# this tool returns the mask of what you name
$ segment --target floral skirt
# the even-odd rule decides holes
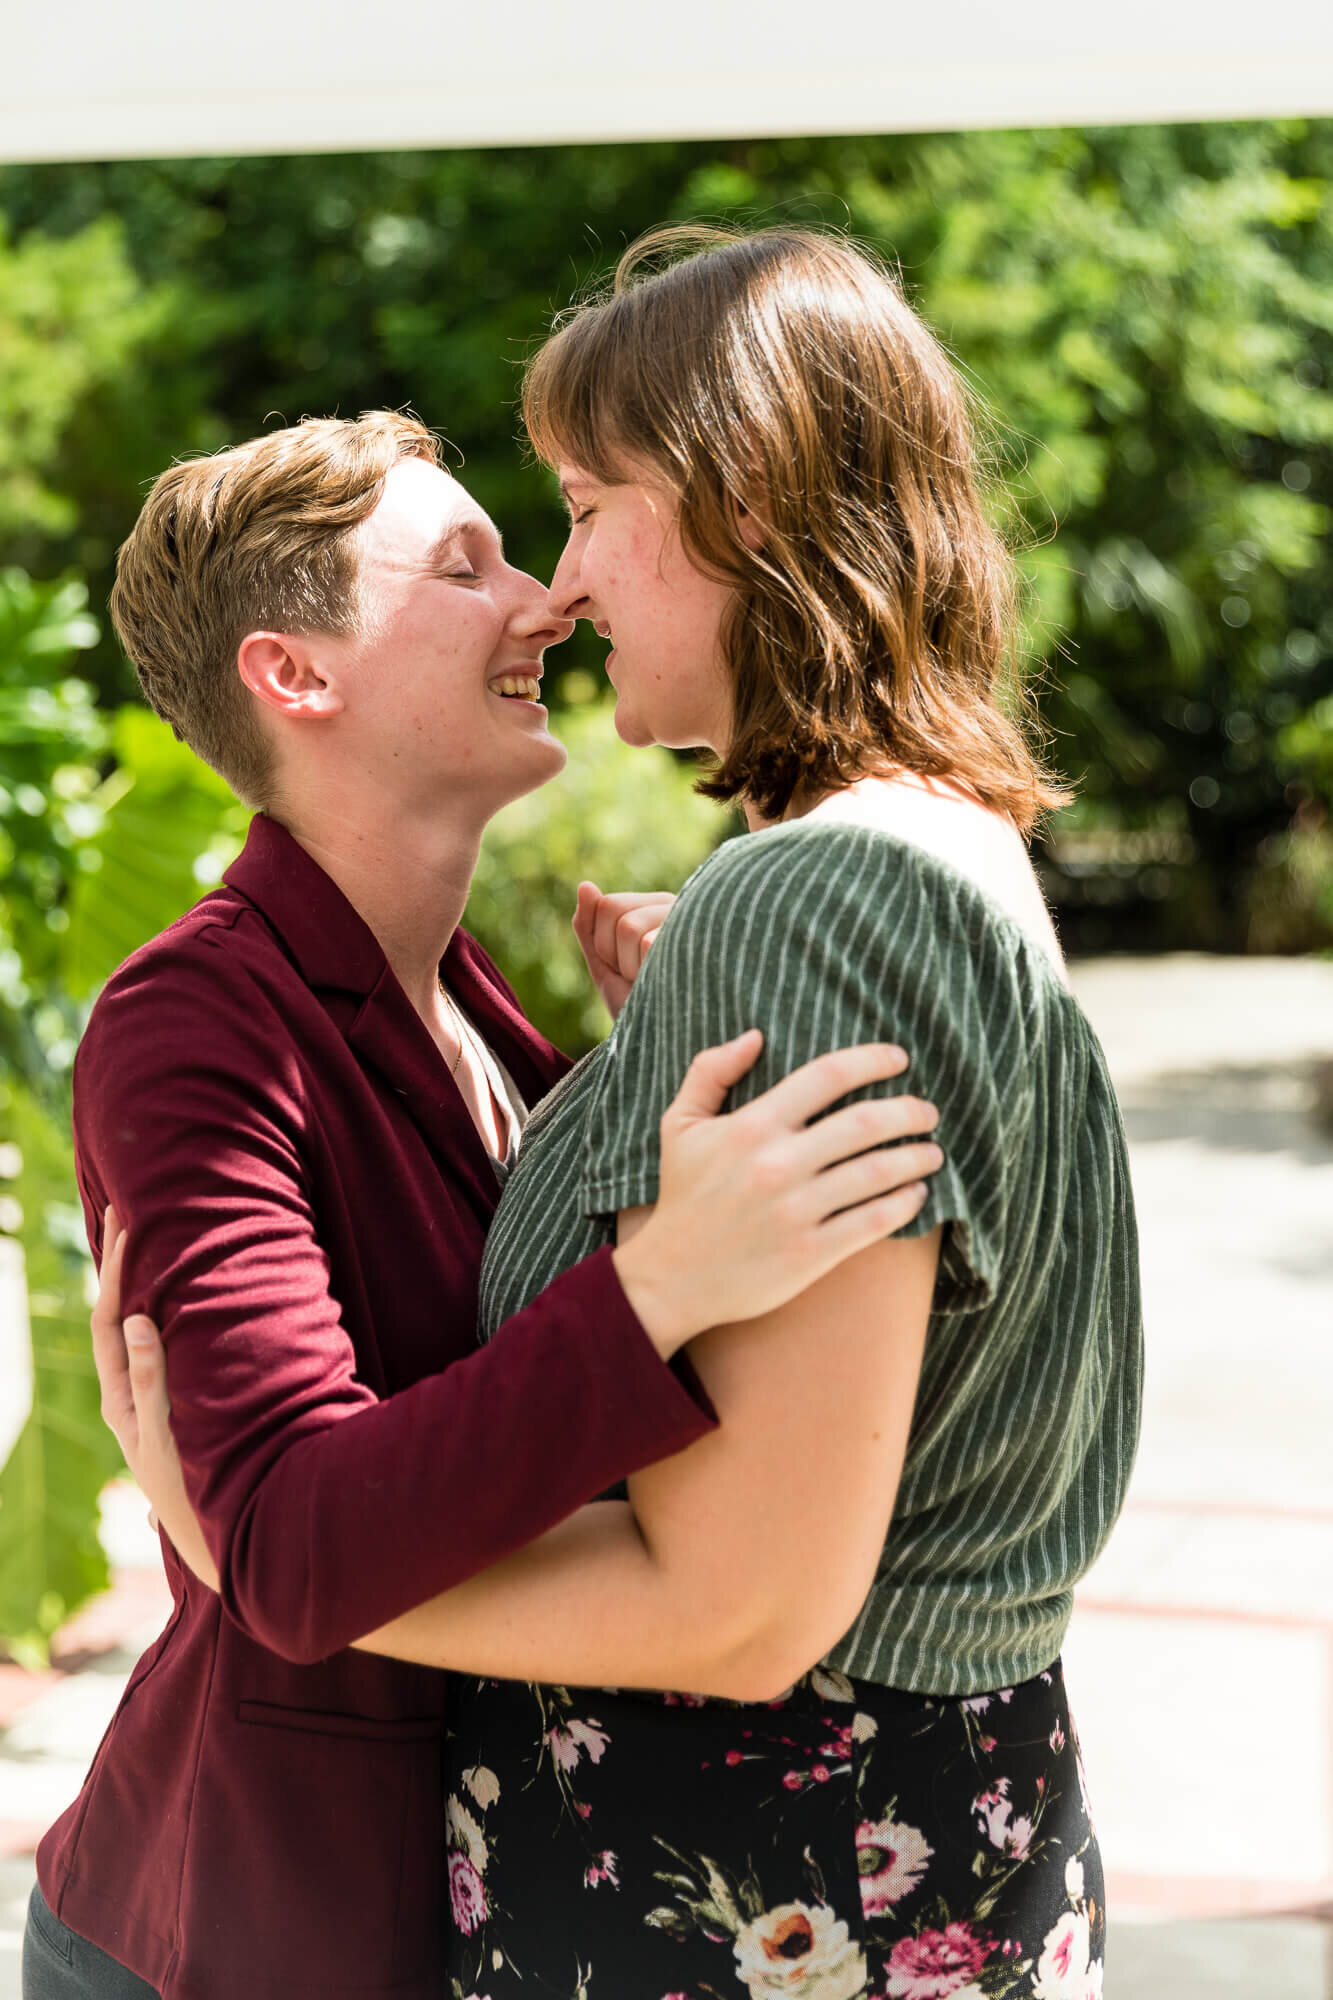
[[[970,1699],[914,1696],[816,1669],[779,1700],[764,1704],[458,1679],[451,1689],[448,1749],[448,1994],[455,2000],[859,2000],[1096,2000],[1102,1991],[1104,1883],[1059,1663],[1023,1685]]]

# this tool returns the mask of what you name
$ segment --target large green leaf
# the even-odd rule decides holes
[[[222,780],[173,737],[169,728],[143,707],[128,704],[117,712],[111,734],[118,765],[97,799],[104,816],[100,833],[79,851],[79,870],[69,896],[62,969],[67,990],[79,997],[91,995],[126,957],[171,923],[217,880],[241,845],[249,816]]]
[[[26,1260],[34,1356],[33,1411],[0,1473],[0,1641],[24,1664],[41,1664],[51,1635],[77,1605],[107,1583],[107,1564],[96,1533],[98,1494],[121,1463],[119,1448],[100,1420],[98,1387],[91,1354],[86,1287],[90,1264],[83,1243],[82,1216],[74,1200],[73,1152],[63,1124],[44,1111],[21,1085],[0,1088],[0,1131],[21,1153],[22,1169],[14,1188],[24,1211],[19,1236]]]
[[[17,1658],[36,1663],[63,1619],[108,1579],[98,1535],[97,1494],[121,1461],[114,1440],[101,1424],[85,1293],[88,1271],[66,1113],[47,1110],[17,1080],[0,1088],[0,1138],[17,1145],[24,1164],[15,1191],[22,1206],[35,1375],[33,1411],[0,1474],[0,1638]],[[62,994],[88,1000],[122,960],[177,917],[216,879],[242,840],[247,816],[225,785],[143,707],[127,706],[115,715],[110,735],[118,766],[89,803],[91,836],[65,850],[75,870],[62,908],[69,921],[59,936],[58,982],[48,986],[48,1011]]]

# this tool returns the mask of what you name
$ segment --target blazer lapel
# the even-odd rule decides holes
[[[439,1160],[448,1163],[450,1177],[463,1182],[481,1215],[488,1221],[498,1201],[499,1184],[483,1143],[441,1053],[387,964],[348,1031],[348,1042],[364,1065],[372,1067],[398,1096]]]
[[[438,1047],[398,983],[376,938],[330,877],[280,824],[260,814],[252,820],[246,848],[224,877],[228,887],[255,905],[278,935],[306,982],[341,1023],[352,1013],[346,1039],[363,1065],[373,1068],[399,1099],[437,1157],[448,1164],[449,1177],[465,1187],[487,1222],[498,1200],[498,1183],[481,1140]],[[550,1085],[537,1083],[534,1098]]]

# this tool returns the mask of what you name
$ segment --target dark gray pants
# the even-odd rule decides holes
[[[22,2000],[158,2000],[157,1992],[117,1961],[69,1929],[51,1911],[35,1884],[29,1902],[22,1957]]]

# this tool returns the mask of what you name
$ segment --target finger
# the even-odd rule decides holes
[[[127,1456],[134,1445],[133,1399],[129,1378],[127,1354],[119,1314],[119,1267],[127,1237],[121,1230],[103,1258],[98,1299],[90,1316],[93,1357],[99,1387],[101,1416]]]
[[[595,947],[599,956],[610,966],[619,967],[618,935],[621,919],[635,907],[635,899],[624,894],[608,893],[599,898],[595,931]]]
[[[595,920],[597,910],[602,894],[597,884],[589,879],[583,879],[577,885],[574,923],[576,930],[582,926],[590,929]]]
[[[120,1317],[122,1265],[128,1240],[128,1233],[115,1224],[107,1227],[104,1232],[102,1257],[98,1269],[98,1299],[94,1310],[117,1321]],[[108,1210],[108,1218],[114,1217],[114,1211]]]
[[[943,1151],[931,1141],[911,1145],[886,1147],[841,1163],[814,1177],[797,1197],[798,1208],[808,1203],[810,1219],[825,1220],[840,1212],[898,1190],[920,1185],[943,1165]]]
[[[125,1350],[120,1315],[121,1271],[127,1238],[125,1231],[118,1231],[110,1249],[104,1254],[99,1274],[98,1295],[90,1316],[95,1364],[105,1400],[107,1390],[123,1378],[126,1370]]]
[[[814,1171],[850,1156],[899,1139],[932,1133],[938,1125],[939,1112],[932,1103],[906,1095],[898,1097],[862,1100],[817,1120],[789,1141],[793,1159],[803,1171]]]
[[[155,1323],[144,1314],[131,1315],[124,1324],[130,1386],[142,1436],[160,1435],[167,1429],[170,1410],[165,1368],[165,1350]]]
[[[595,883],[585,880],[578,884],[575,910],[572,922],[574,932],[586,959],[590,960],[593,952],[597,909],[602,894]]]
[[[664,913],[676,899],[666,892],[612,892],[601,896],[598,907],[596,926],[596,950],[609,965],[624,967],[620,953],[619,932],[623,922],[634,928],[645,912],[652,912],[654,919],[660,926]]]
[[[623,913],[617,922],[615,934],[616,962],[620,974],[632,983],[642,963],[645,955],[643,941],[645,933],[651,932],[655,935],[661,924],[661,911],[659,906],[640,907]]]
[[[640,967],[646,957],[649,949],[655,941],[660,931],[660,925],[645,932],[640,939]]]
[[[759,1097],[738,1116],[776,1122],[796,1130],[856,1089],[901,1075],[909,1063],[906,1052],[894,1044],[872,1043],[827,1053],[803,1065]]]
[[[850,1257],[906,1227],[919,1213],[927,1197],[927,1187],[919,1181],[842,1212],[817,1226],[822,1259],[818,1274],[822,1275]]]
[[[696,1118],[713,1116],[721,1111],[728,1091],[753,1065],[762,1049],[763,1037],[759,1029],[748,1029],[728,1043],[703,1050],[693,1059],[663,1120],[677,1123]]]

